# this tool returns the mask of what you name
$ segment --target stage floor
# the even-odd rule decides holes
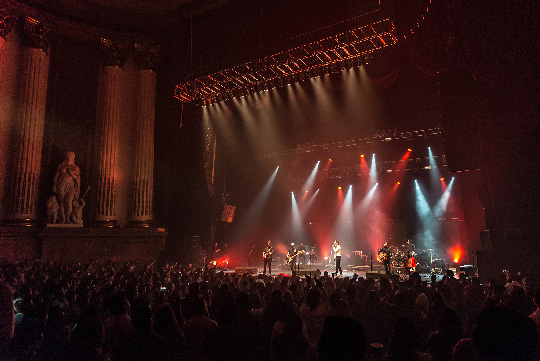
[[[378,265],[373,267],[374,268],[363,266],[365,267],[344,268],[341,278],[347,277],[352,278],[356,273],[358,277],[367,278],[378,278],[385,275],[384,269]],[[325,275],[323,274],[327,271],[329,276],[335,277],[335,269],[326,267],[313,267],[309,265],[304,266],[301,266],[299,270],[297,270],[297,275],[303,278],[308,275],[312,277]],[[247,266],[245,267],[238,267],[234,269],[218,269],[218,271],[233,272],[240,274],[247,272],[255,275],[262,274],[264,268],[260,267]],[[272,267],[272,276],[277,276],[281,274],[288,276],[292,275],[290,268],[286,265],[281,265],[276,267]],[[436,277],[437,282],[442,278],[443,274],[442,272],[419,272],[422,281],[430,281],[433,273]],[[393,274],[403,274],[405,277],[405,273],[401,269]]]

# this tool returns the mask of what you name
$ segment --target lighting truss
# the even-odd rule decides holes
[[[316,142],[312,141],[307,143],[299,144],[293,148],[283,150],[275,152],[257,155],[256,159],[260,161],[288,156],[292,156],[303,153],[326,152],[337,149],[357,149],[359,146],[391,141],[402,140],[412,140],[416,138],[434,138],[442,135],[442,127],[433,128],[410,131],[386,130],[377,133],[370,137],[351,139],[328,143],[322,142]]]
[[[204,105],[236,97],[244,96],[252,93],[290,84],[333,72],[337,72],[364,64],[368,61],[372,53],[397,43],[399,39],[396,35],[394,23],[388,19],[382,19],[367,25],[284,51],[236,66],[177,85],[175,91],[175,97],[184,102],[199,101]]]
[[[417,158],[405,160],[385,161],[376,163],[376,169],[377,173],[386,173],[410,171],[418,171],[428,169],[429,164],[429,157]],[[359,164],[355,164],[355,165],[332,167],[328,169],[324,169],[317,173],[317,180],[326,179],[347,179],[370,175],[370,169]],[[288,177],[288,181],[293,184],[299,184],[304,182],[310,176],[310,171],[299,171],[295,172],[289,173]],[[437,165],[437,167],[447,167],[447,163],[446,156],[444,155],[434,157]]]

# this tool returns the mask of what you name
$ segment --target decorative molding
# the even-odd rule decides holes
[[[3,8],[0,8],[0,37],[1,37],[5,39],[6,37],[12,29],[15,24],[17,20],[16,16],[7,10]]]
[[[139,70],[151,70],[155,72],[157,65],[159,61],[159,47],[148,47],[138,43],[134,43],[134,59],[136,63]]]
[[[104,67],[109,66],[117,67],[122,68],[126,60],[127,56],[127,46],[123,44],[114,42],[110,40],[105,38],[101,38],[101,43],[100,45]]]
[[[23,41],[25,46],[42,50],[46,53],[48,53],[49,48],[51,40],[52,30],[44,27],[41,22],[33,18],[26,16],[23,21]]]

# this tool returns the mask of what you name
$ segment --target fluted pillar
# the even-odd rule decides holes
[[[11,188],[11,194],[7,222],[11,224],[29,226],[33,225],[36,218],[36,206],[38,195],[38,185],[40,174],[46,105],[46,98],[49,64],[49,57],[47,53],[49,44],[46,30],[34,19],[26,18],[23,27],[23,39],[24,43],[22,72],[20,88],[20,95],[14,128],[16,137]]]
[[[100,126],[98,134],[100,150],[98,176],[98,185],[96,215],[96,223],[100,226],[113,227],[117,225],[116,203],[117,199],[117,191],[119,144],[120,95],[123,90],[121,86],[122,67],[125,59],[124,49],[102,39],[103,62],[102,77],[99,90],[99,122]]]
[[[137,45],[135,47],[135,58],[138,68],[138,81],[136,103],[138,104],[136,120],[135,145],[135,163],[133,183],[133,190],[130,225],[132,226],[147,227],[152,224],[153,216],[153,189],[154,147],[155,106],[156,84],[156,75],[153,69],[156,61],[155,51],[145,49]]]

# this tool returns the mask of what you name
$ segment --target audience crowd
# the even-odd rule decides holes
[[[468,278],[463,273],[456,278],[452,271],[426,282],[416,272],[407,277],[360,278],[356,276],[333,278],[325,274],[319,277],[298,277],[238,274],[210,269],[203,270],[177,265],[97,264],[55,264],[37,260],[18,263],[0,263],[0,359],[8,361],[121,360],[185,360],[189,361],[226,360],[299,361],[304,360],[469,361],[538,360],[540,312],[540,294],[530,278],[505,273],[483,286],[476,277]]]

